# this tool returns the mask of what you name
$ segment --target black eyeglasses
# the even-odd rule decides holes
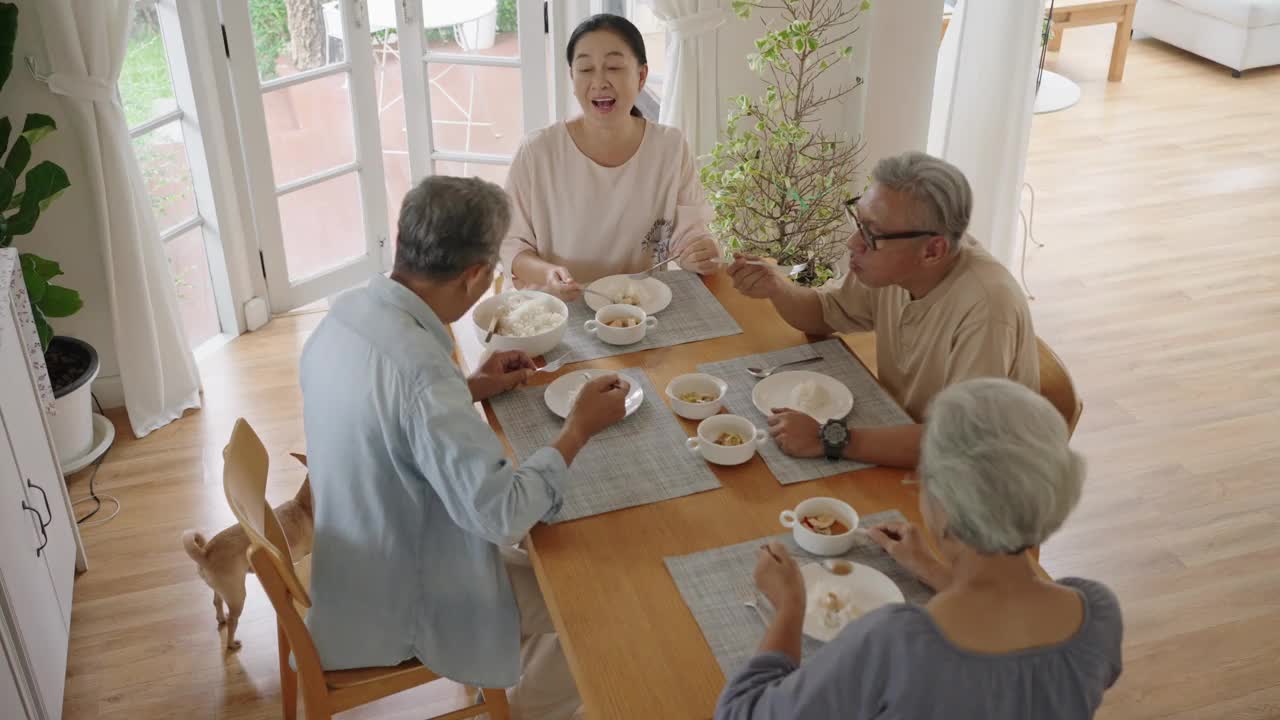
[[[844,203],[845,213],[853,224],[870,250],[875,251],[879,249],[879,242],[885,240],[908,239],[943,234],[935,231],[913,230],[883,234],[870,233],[863,225],[857,215],[855,208],[862,196],[860,195]]]

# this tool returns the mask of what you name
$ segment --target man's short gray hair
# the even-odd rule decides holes
[[[480,179],[433,175],[427,177],[405,195],[398,219],[398,236],[394,271],[439,280],[454,279],[470,266],[496,262],[500,245],[509,227],[510,211],[508,198],[500,186]]]
[[[1080,498],[1085,472],[1084,458],[1068,447],[1069,433],[1063,417],[1046,399],[1028,388],[1005,379],[978,379],[955,384],[938,395],[929,408],[920,461],[920,480],[925,493],[947,514],[946,534],[984,554],[1014,553],[1040,544],[1061,526]]]
[[[910,214],[913,224],[912,230],[936,231],[947,238],[953,251],[959,247],[959,242],[968,228],[972,214],[973,198],[971,187],[961,170],[949,162],[922,152],[913,151],[879,160],[872,173],[872,180],[892,190],[906,193],[913,198],[915,207]]]

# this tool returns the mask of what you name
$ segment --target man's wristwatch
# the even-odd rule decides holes
[[[826,457],[831,460],[837,460],[842,458],[850,439],[850,431],[842,418],[828,420],[820,429],[820,436]]]

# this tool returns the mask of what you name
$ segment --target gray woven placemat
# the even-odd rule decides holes
[[[619,371],[632,382],[640,384],[645,394],[645,401],[635,413],[592,439],[571,465],[564,504],[551,522],[560,522],[683,496],[720,487],[720,483],[705,462],[686,450],[687,433],[675,418],[642,370],[632,368]],[[502,394],[489,401],[518,459],[522,462],[538,449],[552,443],[565,422],[549,410],[544,401],[546,385]]]
[[[692,613],[726,678],[732,677],[756,652],[765,629],[756,612],[743,604],[742,591],[754,589],[753,576],[758,550],[767,540],[775,539],[783,543],[801,564],[820,560],[797,547],[791,533],[686,555],[664,558],[665,563],[685,603]],[[933,592],[895,562],[869,538],[859,534],[857,543],[843,558],[878,569],[892,579],[902,591],[907,603],[924,604],[932,597]],[[906,520],[898,510],[891,510],[860,518],[861,527]],[[803,640],[803,657],[808,658],[824,644],[806,635]],[[768,615],[773,615],[762,595],[759,600]]]
[[[668,307],[656,315],[658,326],[647,331],[645,339],[636,344],[621,346],[610,345],[584,330],[584,322],[595,318],[595,313],[582,298],[569,304],[568,326],[560,346],[549,353],[547,357],[558,357],[558,352],[571,351],[569,362],[578,362],[740,334],[741,328],[703,283],[698,275],[684,271],[665,271],[652,274],[671,288],[672,300]]]
[[[850,427],[885,426],[912,423],[912,419],[888,394],[838,338],[721,362],[698,365],[698,371],[716,376],[728,381],[729,389],[724,403],[730,412],[750,419],[762,428],[767,427],[767,417],[756,408],[752,400],[752,392],[757,381],[745,371],[747,367],[763,367],[819,355],[825,358],[820,362],[794,367],[798,371],[811,371],[831,376],[849,388],[854,398],[853,410],[848,419]],[[869,467],[866,463],[843,460],[831,461],[824,458],[794,458],[785,454],[774,443],[768,442],[759,449],[760,454],[780,484],[787,485],[831,476]]]

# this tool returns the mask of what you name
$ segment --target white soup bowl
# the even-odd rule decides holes
[[[755,427],[750,420],[739,416],[726,414],[713,416],[704,420],[699,424],[697,436],[688,439],[686,445],[690,452],[701,455],[706,461],[718,465],[731,466],[745,463],[752,459],[758,447],[768,440],[768,433]],[[745,443],[735,446],[718,445],[715,441],[721,433],[733,433],[743,438]]]
[[[780,522],[784,527],[792,529],[795,541],[803,549],[816,555],[827,556],[843,555],[855,544],[859,518],[858,513],[847,503],[833,498],[825,497],[815,497],[804,500],[793,509],[785,510],[780,514]],[[831,515],[848,528],[847,532],[837,535],[824,535],[813,531],[804,525],[801,519],[816,515]]]

